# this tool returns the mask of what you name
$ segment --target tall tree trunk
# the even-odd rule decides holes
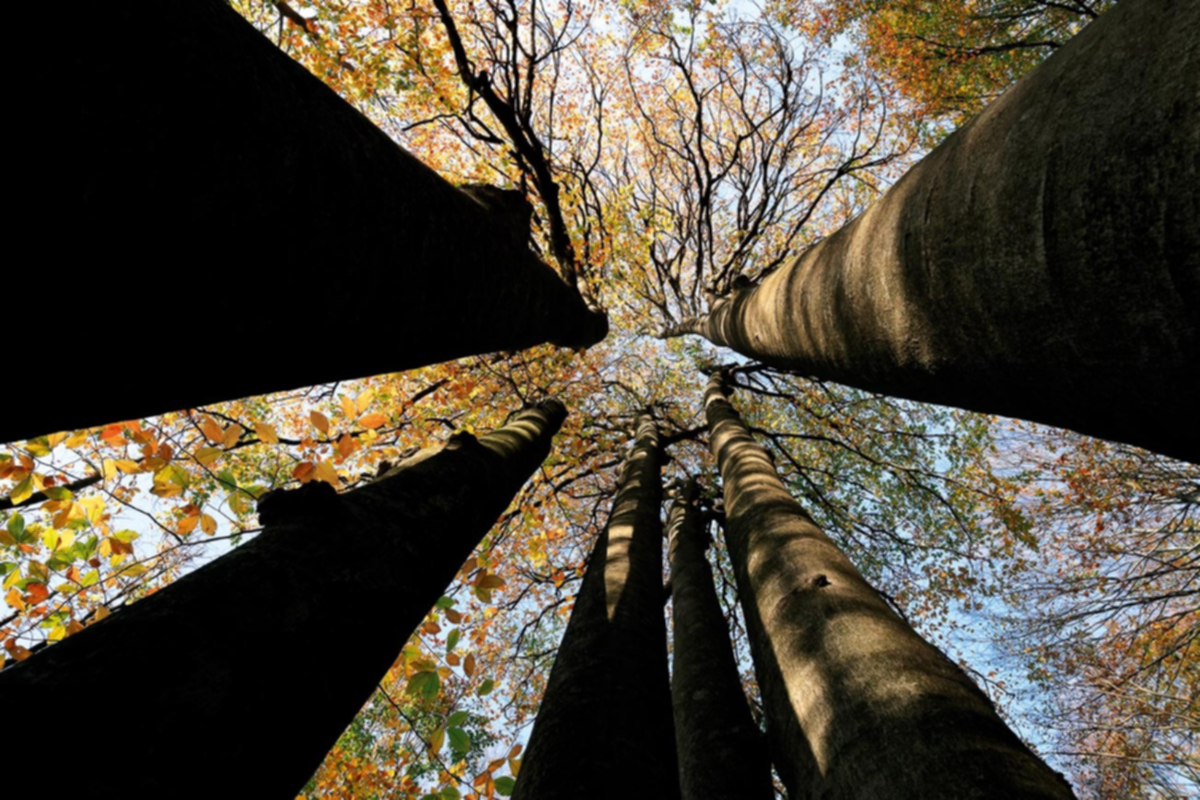
[[[661,484],[662,453],[659,434],[652,419],[644,415],[638,418],[634,448],[627,457],[610,518],[594,549],[547,686],[515,788],[514,800],[605,799],[630,793],[634,783],[637,797],[669,798],[679,797],[663,614]]]
[[[696,504],[697,489],[693,479],[683,485],[669,512],[667,526],[673,610],[673,664],[671,684],[682,800],[774,800],[767,743],[751,716],[729,638],[729,630],[716,594],[711,568],[704,554],[710,541]]]
[[[713,378],[705,397],[711,447],[718,460],[724,489],[727,541],[745,617],[777,769],[792,798],[871,799],[1073,798],[1066,781],[1032,754],[1001,720],[990,702],[961,669],[923,639],[893,611],[783,487],[766,452],[753,439],[728,400],[719,376]]]
[[[55,403],[43,392],[6,391],[0,418],[0,442],[171,411],[228,399],[405,369],[465,356],[550,342],[581,348],[603,339],[608,322],[527,248],[529,230],[513,230],[514,215],[458,190],[401,148],[334,92],[269,42],[221,0],[176,0],[158,7],[119,4],[55,32],[55,49],[69,79],[69,101],[40,86],[54,130],[30,126],[21,152],[39,167],[11,192],[24,198],[17,236],[54,229],[61,234],[18,247],[76,267],[69,280],[24,267],[7,270],[2,291],[22,303],[26,315],[50,311],[56,322],[31,328],[19,361],[39,370],[87,377],[86,402]]]
[[[769,364],[891,395],[1028,419],[1200,462],[1200,428],[1194,421],[1200,402],[1200,34],[1200,4],[1189,0],[1126,0],[1104,14],[915,166],[864,214],[757,284],[718,302],[706,317],[687,321],[667,335],[692,332]]]
[[[456,437],[442,450],[421,453],[365,487],[340,495],[320,482],[265,498],[260,510],[266,529],[254,540],[99,623],[0,673],[0,704],[7,720],[19,721],[23,741],[43,743],[26,751],[34,766],[26,774],[89,786],[105,796],[212,797],[230,792],[249,797],[294,797],[368,698],[412,632],[529,475],[541,464],[566,413],[558,401],[547,401],[489,435]],[[127,769],[79,753],[66,755],[50,744],[65,730],[84,729],[91,720],[102,726],[108,755],[137,764]],[[121,700],[126,706],[116,714],[108,703],[101,718],[88,699],[96,694]]]

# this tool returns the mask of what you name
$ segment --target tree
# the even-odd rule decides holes
[[[501,195],[490,205],[459,191],[400,148],[324,84],[275,48],[220,0],[190,0],[150,16],[126,8],[63,32],[73,82],[70,131],[89,131],[88,146],[48,142],[50,176],[39,175],[34,204],[72,221],[73,235],[56,243],[57,259],[87,264],[99,253],[121,258],[119,271],[84,270],[71,285],[77,296],[132,302],[139,321],[112,328],[113,336],[137,336],[137,348],[121,358],[122,368],[139,378],[136,392],[91,392],[88,403],[58,403],[25,392],[7,395],[0,437],[5,442],[237,398],[425,365],[471,354],[526,347],[549,340],[571,348],[591,346],[605,335],[608,323],[527,249],[529,210],[518,192]],[[224,356],[203,371],[181,352],[181,341],[204,334],[220,313]],[[178,318],[163,316],[172,298],[154,292],[180,272],[173,257],[198,273]],[[72,352],[81,332],[66,324],[42,335],[37,346],[45,352]],[[22,270],[6,288],[15,296],[37,296],[46,276]],[[335,360],[313,357],[311,343],[348,341]],[[402,313],[360,313],[380,301],[400,303]],[[231,261],[239,265],[230,282],[208,271]]]
[[[1030,797],[1073,798],[1069,784],[1037,758],[1004,724],[988,699],[962,671],[933,646],[922,640],[871,586],[785,490],[766,452],[756,444],[727,398],[722,375],[711,378],[705,400],[711,448],[721,470],[725,504],[725,531],[753,652],[777,768],[789,794],[840,797]]]
[[[604,532],[598,539],[554,665],[514,791],[514,798],[608,797],[618,775],[636,776],[640,792],[653,797],[679,797],[667,664],[661,569],[662,528],[660,519],[662,446],[656,424],[647,414],[638,418],[633,446],[625,460],[619,488]]]
[[[1192,461],[1200,460],[1200,438],[1185,421],[1200,401],[1193,376],[1200,357],[1197,315],[1200,227],[1196,214],[1197,105],[1194,72],[1185,66],[1198,50],[1200,11],[1193,5],[1149,0],[1123,3],[1099,19],[922,160],[863,215],[756,284],[728,294],[701,316],[669,328],[668,335],[695,333],[761,361],[882,393],[1023,418],[1135,444]]]
[[[739,798],[770,800],[774,797],[770,761],[763,735],[753,720],[742,689],[741,678],[729,639],[729,633],[715,589],[710,566],[704,554],[709,540],[698,501],[696,481],[690,480],[679,487],[668,516],[667,527],[673,613],[673,659],[671,683],[681,795],[687,800],[711,800]]]
[[[142,762],[132,776],[115,771],[88,777],[148,795],[207,796],[216,788],[234,786],[257,795],[284,796],[301,788],[395,660],[402,645],[525,480],[544,459],[567,411],[555,400],[517,415],[510,424],[478,439],[465,433],[439,452],[422,451],[361,489],[340,495],[323,481],[265,497],[259,513],[266,528],[257,538],[155,594],[0,674],[0,699],[31,736],[50,742],[57,728],[78,713],[78,698],[67,687],[126,686],[140,712],[105,721],[111,740],[136,747]],[[419,691],[436,695],[440,676],[432,668],[418,675]],[[382,609],[390,621],[382,632],[372,617],[355,613],[362,606]],[[318,657],[330,635],[341,636],[342,651],[331,657]],[[88,769],[83,759],[71,761],[80,780]],[[197,774],[196,758],[216,753]]]

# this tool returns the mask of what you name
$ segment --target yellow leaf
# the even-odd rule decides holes
[[[349,396],[343,395],[340,399],[340,407],[343,413],[347,418],[352,419],[357,416],[355,403]]]
[[[310,414],[310,420],[315,427],[324,434],[328,435],[330,427],[330,423],[327,417],[318,411],[312,411]]]
[[[368,388],[359,395],[356,401],[356,407],[358,414],[362,414],[371,404],[374,400],[375,394],[373,390]]]
[[[60,432],[48,436],[48,446],[52,449],[65,440],[68,436],[68,432]]]
[[[137,462],[126,459],[120,459],[115,461],[115,467],[122,472],[126,474],[132,474],[140,472],[141,469]]]
[[[324,460],[316,464],[315,471],[317,479],[328,483],[336,488],[339,486],[339,478],[335,469],[329,461]]]
[[[385,414],[378,412],[374,412],[363,417],[358,421],[362,426],[371,429],[380,427],[387,422],[387,418]]]
[[[441,725],[431,736],[429,742],[430,749],[432,753],[436,754],[442,749],[446,732],[445,727]]]
[[[225,448],[229,449],[235,446],[239,440],[244,430],[240,425],[232,424],[223,432],[222,442]]]
[[[60,624],[54,627],[47,636],[48,641],[58,641],[66,636],[66,630],[65,626]]]
[[[266,423],[256,422],[254,426],[259,439],[268,444],[279,444],[279,439],[275,430],[274,426]]]
[[[97,606],[95,613],[95,620],[99,621],[105,619],[110,615],[110,611],[104,606]]]
[[[211,536],[216,532],[216,522],[214,518],[207,514],[202,514],[200,518],[200,527],[204,533]]]
[[[11,588],[4,598],[9,605],[19,611],[25,611],[26,605],[21,596],[21,593],[15,588]]]
[[[66,626],[66,630],[68,635],[76,633],[83,629],[83,625],[74,619],[71,619]]]
[[[87,430],[82,430],[70,436],[65,442],[65,446],[68,448],[74,449],[79,447],[86,443],[89,433]]]
[[[104,459],[103,464],[103,473],[106,480],[115,477],[117,473],[116,461],[112,459]]]
[[[8,497],[14,506],[28,499],[33,493],[33,484],[32,475],[27,477],[16,485]]]
[[[219,458],[223,452],[221,449],[214,447],[203,447],[196,450],[195,457],[198,462],[204,466],[208,466]]]

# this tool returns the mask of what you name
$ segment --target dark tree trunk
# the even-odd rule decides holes
[[[716,376],[710,384],[705,401],[712,450],[718,460],[724,489],[727,541],[745,617],[777,770],[792,798],[953,800],[1031,798],[1065,800],[1074,796],[1066,781],[1042,762],[1006,727],[988,699],[961,670],[899,617],[786,491],[765,451],[750,436]]]
[[[696,503],[696,483],[690,480],[680,491],[671,508],[667,523],[673,611],[673,642],[672,695],[682,800],[775,800],[766,741],[752,718],[743,690],[729,636],[729,630],[716,594],[711,568],[704,553],[710,541]]]
[[[259,509],[266,528],[257,538],[126,609],[0,673],[0,703],[7,721],[29,743],[25,775],[82,786],[104,796],[169,797],[294,797],[368,698],[410,635],[526,479],[541,464],[566,413],[561,403],[548,401],[487,436],[455,438],[442,451],[419,454],[375,482],[341,496],[321,482],[267,497]],[[84,744],[67,753],[53,744],[66,732],[94,729],[106,745]]]
[[[890,395],[1032,420],[1200,462],[1200,379],[1200,4],[1191,0],[1127,0],[1108,11],[917,164],[864,214],[755,286],[717,302],[707,317],[687,321],[667,334],[695,333],[766,363]]]
[[[55,31],[56,62],[68,78],[61,88],[44,82],[37,89],[53,130],[28,125],[21,156],[38,165],[9,194],[21,198],[12,249],[73,270],[67,275],[18,263],[5,273],[3,295],[22,306],[23,319],[52,313],[54,323],[23,329],[20,365],[57,375],[61,385],[86,379],[83,401],[55,402],[43,392],[7,391],[0,412],[0,442],[155,414],[241,397],[422,366],[468,355],[552,343],[582,348],[603,339],[608,322],[527,248],[528,232],[512,230],[513,213],[488,207],[428,169],[219,0],[177,0],[159,5],[119,4]]]
[[[594,550],[556,658],[515,787],[514,800],[604,800],[619,796],[679,798],[668,672],[665,625],[663,616],[661,482],[662,453],[658,430],[648,415],[638,419],[634,448],[625,463],[610,519]]]

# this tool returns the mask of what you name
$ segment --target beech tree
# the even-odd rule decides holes
[[[72,281],[73,293],[137,297],[132,314],[144,321],[121,328],[122,335],[137,335],[137,345],[119,364],[137,380],[135,391],[90,391],[87,403],[61,403],[23,393],[9,393],[0,416],[0,441],[6,442],[254,395],[415,367],[470,355],[549,342],[585,348],[607,333],[605,315],[583,302],[570,272],[570,286],[528,250],[530,208],[519,191],[462,193],[402,149],[333,91],[270,43],[221,0],[185,0],[150,16],[128,7],[62,31],[73,83],[69,130],[89,132],[88,147],[42,143],[55,152],[30,192],[73,223],[73,235],[55,243],[57,259],[86,264],[99,255],[120,259],[116,270],[79,270]],[[156,321],[168,300],[155,296],[175,259],[201,270],[231,269],[228,282],[212,276],[175,319]],[[226,353],[218,368],[200,371],[181,359],[179,340],[219,318]],[[77,347],[78,330],[62,325],[42,333],[39,349],[66,352]],[[36,294],[45,276],[22,269],[5,288],[15,296]],[[337,341],[337,358],[314,357],[314,348]],[[400,305],[403,313],[359,313],[380,303]]]
[[[751,715],[742,687],[740,675],[705,553],[709,540],[701,510],[697,506],[699,489],[693,479],[678,487],[667,521],[673,630],[671,687],[681,796],[687,800],[712,800],[740,798],[770,800],[774,795],[770,771],[771,763],[765,739]]]
[[[881,393],[1023,418],[1134,444],[1191,461],[1200,460],[1200,433],[1187,422],[1200,401],[1195,374],[1200,359],[1200,224],[1196,167],[1200,146],[1196,71],[1189,66],[1200,52],[1200,7],[1166,0],[1131,0],[1103,15],[922,160],[858,218],[782,267],[714,302],[707,313],[668,328],[667,335],[695,333],[760,361]]]
[[[1005,725],[988,699],[957,665],[918,635],[869,584],[783,487],[766,452],[756,444],[727,398],[723,375],[711,378],[704,402],[711,448],[721,470],[728,547],[736,575],[777,768],[789,794],[837,797],[1019,797],[1069,798],[1075,796],[1064,779],[1036,757]]]
[[[121,686],[140,712],[106,719],[106,736],[138,749],[140,762],[133,772],[106,771],[94,776],[85,759],[71,760],[73,779],[145,795],[204,796],[230,788],[262,796],[292,796],[303,786],[392,664],[404,643],[529,475],[542,463],[567,410],[552,399],[517,415],[507,426],[479,438],[464,433],[442,449],[420,452],[360,489],[340,495],[324,481],[265,496],[259,514],[266,528],[257,538],[129,608],[0,674],[0,701],[36,738],[49,742],[61,721],[72,716],[78,700],[66,687]],[[319,658],[315,650],[335,632],[343,640],[336,656]],[[390,622],[382,632],[370,616],[354,613],[363,605],[383,610]],[[438,673],[428,669],[417,678],[437,691]],[[202,770],[194,769],[198,757],[208,761]]]
[[[637,419],[633,446],[625,460],[619,486],[604,533],[598,539],[555,661],[514,790],[514,798],[599,798],[611,795],[614,781],[622,774],[636,775],[639,791],[654,797],[679,797],[679,788],[672,722],[665,627],[662,615],[663,587],[661,575],[662,525],[660,521],[662,446],[656,424],[647,414]]]

